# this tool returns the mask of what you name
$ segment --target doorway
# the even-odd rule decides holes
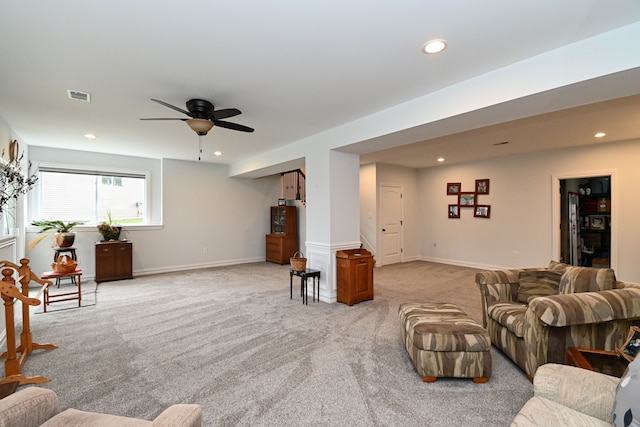
[[[382,256],[381,265],[387,265],[395,263],[402,262],[403,242],[403,211],[402,186],[394,185],[380,185],[381,241],[381,252]]]
[[[613,268],[614,254],[612,242],[612,230],[615,223],[612,219],[614,212],[612,205],[612,174],[598,174],[591,176],[573,177],[559,180],[560,208],[560,251],[558,260],[571,265],[602,268]]]

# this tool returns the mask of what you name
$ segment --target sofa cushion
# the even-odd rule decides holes
[[[615,281],[615,275],[613,269],[603,269],[587,267],[582,267],[568,266],[562,276],[559,285],[559,294],[566,294],[609,290],[613,289]]]
[[[637,398],[640,396],[640,358],[636,358],[628,367],[617,386],[612,418],[615,426],[635,426],[640,425],[640,399]]]
[[[527,309],[527,305],[501,301],[498,301],[490,304],[487,309],[488,316],[506,328],[521,339],[524,335],[524,316]]]
[[[527,304],[531,298],[542,296],[558,295],[560,279],[563,274],[559,271],[544,270],[529,270],[520,272],[519,277],[519,284],[517,296],[517,300],[522,303]]]

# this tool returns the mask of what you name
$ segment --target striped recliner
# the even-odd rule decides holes
[[[571,266],[552,261],[547,268],[535,269],[531,268],[480,272],[476,274],[476,282],[481,292],[483,313],[483,324],[489,333],[493,344],[511,359],[532,379],[538,367],[546,363],[564,363],[566,350],[570,347],[582,347],[613,351],[624,342],[632,325],[640,325],[640,285],[615,280],[614,270]],[[558,276],[555,284],[553,276]]]

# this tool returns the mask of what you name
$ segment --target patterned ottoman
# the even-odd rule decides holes
[[[425,302],[421,303],[405,303],[400,305],[399,312],[403,340],[410,357],[416,369],[425,382],[433,382],[439,377],[473,378],[474,383],[486,383],[491,375],[492,364],[490,350],[491,343],[489,333],[471,318],[455,304],[447,303]]]

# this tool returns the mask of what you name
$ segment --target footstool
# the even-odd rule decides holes
[[[491,375],[492,364],[490,350],[491,343],[489,333],[480,325],[472,319],[457,305],[450,303],[424,302],[422,303],[404,303],[399,306],[399,314],[403,341],[414,366],[425,382],[432,382],[441,377],[472,378],[475,383],[486,383]]]

